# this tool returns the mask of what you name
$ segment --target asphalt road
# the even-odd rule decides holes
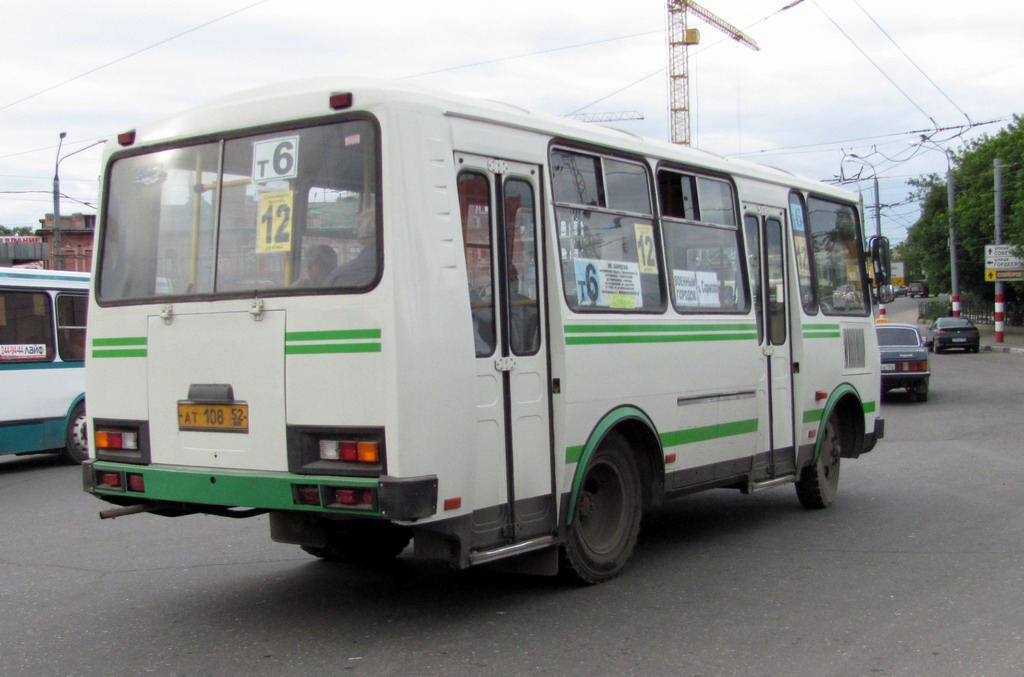
[[[142,515],[99,521],[102,503],[81,491],[80,470],[47,457],[0,458],[0,675],[12,675],[512,675],[966,675],[1006,676],[1024,673],[1024,473],[1020,434],[1024,411],[1024,356],[999,353],[934,355],[930,400],[917,404],[897,393],[883,404],[887,435],[874,452],[843,464],[838,504],[828,511],[804,512],[790,486],[747,496],[724,490],[684,498],[645,515],[638,549],[622,577],[595,588],[570,587],[561,581],[476,570],[456,571],[404,555],[389,568],[363,569],[319,562],[292,546],[270,543],[266,519],[232,520],[197,516],[173,519]]]

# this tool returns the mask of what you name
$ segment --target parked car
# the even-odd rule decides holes
[[[894,287],[894,295],[897,297],[906,297],[908,294],[907,286],[903,285],[898,285]]]
[[[924,338],[917,327],[911,324],[888,323],[876,326],[881,360],[882,394],[894,389],[903,388],[919,402],[927,401],[928,397],[930,374],[929,355]]]
[[[935,352],[940,353],[948,349],[962,349],[966,352],[979,352],[980,338],[978,330],[971,320],[965,317],[939,317],[930,330],[929,348]]]
[[[929,290],[927,284],[922,281],[912,281],[907,286],[907,295],[911,298],[918,297],[925,298],[929,296]]]

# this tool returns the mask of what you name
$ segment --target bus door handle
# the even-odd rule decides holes
[[[494,363],[496,371],[501,372],[510,372],[515,368],[516,364],[514,357],[500,357],[495,359],[495,363]]]
[[[769,357],[774,356],[775,350],[775,346],[767,343],[762,346],[762,352],[764,356]]]

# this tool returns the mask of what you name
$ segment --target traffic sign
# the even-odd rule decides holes
[[[1012,250],[1014,246],[1006,244],[996,245],[985,245],[985,268],[995,270],[1024,270],[1024,260],[1014,254]]]
[[[991,282],[1018,281],[1024,281],[1024,268],[1013,270],[1005,270],[985,269],[985,280]]]

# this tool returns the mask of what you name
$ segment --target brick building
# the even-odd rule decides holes
[[[60,232],[62,259],[61,269],[70,271],[91,272],[91,268],[96,215],[90,214],[75,213],[70,215],[61,215]],[[53,229],[53,213],[48,213],[45,218],[40,220],[41,228],[34,233],[43,238],[43,242],[47,244],[50,254],[47,268],[57,269],[55,251],[53,245],[54,234]]]

